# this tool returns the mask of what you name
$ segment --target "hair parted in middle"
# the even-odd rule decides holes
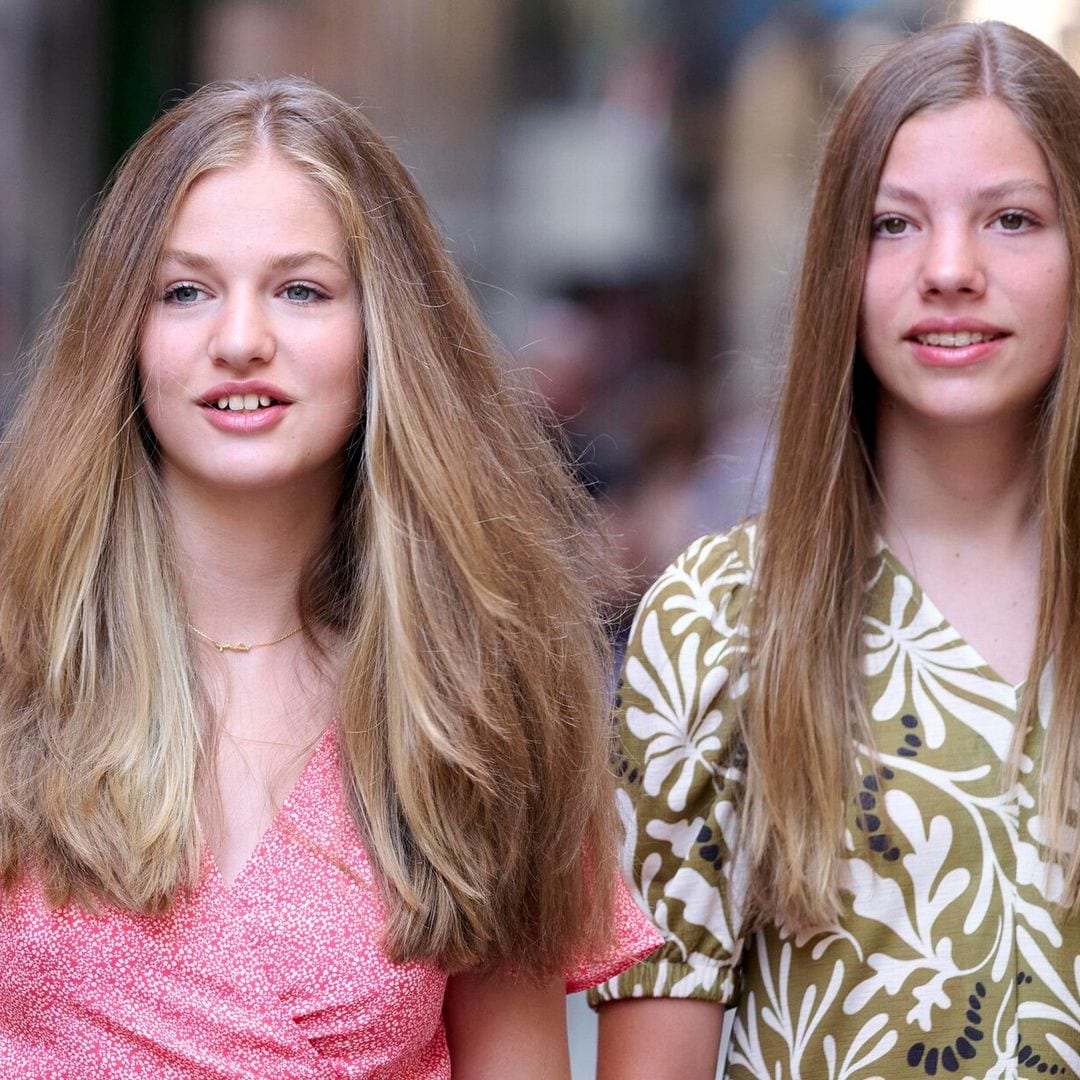
[[[205,86],[161,116],[122,162],[84,240],[74,277],[31,356],[37,370],[11,426],[0,472],[0,866],[6,888],[32,866],[54,901],[113,902],[144,912],[166,908],[198,879],[200,843],[197,797],[210,781],[213,726],[194,665],[152,435],[142,413],[135,351],[162,251],[181,202],[197,178],[266,148],[292,162],[316,183],[340,217],[361,302],[365,346],[355,368],[366,396],[333,529],[301,585],[301,615],[308,626],[334,628],[345,642],[338,719],[346,794],[383,888],[387,911],[386,948],[395,960],[429,959],[450,972],[485,964],[543,975],[605,939],[613,883],[616,828],[610,778],[611,740],[605,684],[607,649],[599,614],[607,567],[591,503],[570,479],[536,409],[506,381],[501,350],[486,329],[407,171],[363,117],[339,98],[301,79]]]
[[[750,869],[746,916],[748,926],[778,919],[793,929],[812,930],[832,923],[840,909],[844,851],[843,800],[854,791],[859,745],[872,748],[862,667],[864,591],[875,549],[880,500],[873,467],[876,384],[858,346],[860,304],[878,182],[893,138],[904,121],[917,114],[982,98],[995,98],[1011,109],[1046,155],[1071,256],[1070,312],[1061,365],[1047,393],[1036,439],[1039,458],[1042,549],[1037,639],[1013,747],[1003,775],[1006,786],[1015,779],[1023,737],[1034,719],[1036,687],[1053,652],[1053,709],[1041,785],[1041,813],[1048,824],[1047,851],[1065,870],[1064,908],[1080,912],[1080,849],[1066,841],[1066,811],[1076,805],[1080,769],[1080,441],[1080,76],[1051,48],[1009,24],[950,23],[921,32],[892,48],[860,80],[840,109],[820,162],[793,322],[787,374],[777,420],[777,448],[750,608],[749,690],[742,728],[749,759],[741,838]]]

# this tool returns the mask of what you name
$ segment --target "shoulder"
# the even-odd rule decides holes
[[[666,942],[657,953],[605,984],[592,995],[592,1002],[629,997],[693,997],[728,1003],[736,996],[741,945],[735,850],[738,799],[745,769],[745,751],[739,730],[747,683],[744,660],[747,641],[744,613],[753,578],[758,527],[751,521],[728,532],[699,538],[677,557],[642,599],[628,647],[618,697],[621,749],[617,762],[620,809],[625,826],[624,871],[640,902],[664,933]]]
[[[700,763],[715,752],[725,757],[733,750],[729,744],[747,681],[744,660],[749,640],[744,614],[753,574],[757,528],[751,521],[723,534],[703,537],[691,544],[667,569],[645,595],[637,613],[625,656],[618,698],[623,749],[637,763],[678,746],[685,748],[704,740],[691,757]]]
[[[666,650],[674,642],[693,634],[703,637],[730,639],[745,636],[742,618],[754,571],[758,532],[757,523],[751,519],[722,534],[706,535],[694,541],[669,566],[643,596],[631,632],[630,654],[649,642],[664,642]]]

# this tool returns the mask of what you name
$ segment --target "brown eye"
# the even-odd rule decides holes
[[[1015,211],[1010,211],[1004,213],[999,216],[998,220],[1002,228],[1007,231],[1016,231],[1023,228],[1026,223],[1026,218],[1021,212]]]
[[[907,224],[906,220],[898,216],[888,216],[878,220],[875,224],[875,232],[896,236],[901,234],[907,229]]]

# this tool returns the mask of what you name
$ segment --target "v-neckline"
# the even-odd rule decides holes
[[[261,859],[264,852],[279,831],[284,817],[293,810],[309,780],[309,775],[318,760],[327,750],[327,744],[333,740],[335,724],[330,724],[314,744],[291,787],[269,823],[231,881],[227,881],[221,871],[212,847],[204,836],[203,849],[204,879],[225,895],[233,894]]]
[[[918,580],[883,538],[878,535],[879,554],[894,575],[902,576],[911,584],[913,598],[917,599],[928,606],[940,625],[948,628],[956,637],[958,642],[971,651],[978,660],[981,669],[994,681],[1009,688],[1018,700],[1028,680],[1026,678],[1015,684],[1003,676],[985,657],[960,631],[950,619],[944,615],[929,593],[925,591]]]

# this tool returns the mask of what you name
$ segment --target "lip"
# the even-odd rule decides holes
[[[282,419],[293,401],[283,390],[273,384],[255,380],[222,382],[210,388],[198,398],[197,402],[210,423],[219,430],[231,433],[255,433],[265,431],[277,425]],[[240,394],[256,394],[272,398],[276,404],[252,412],[244,411],[219,410],[214,404],[221,398]]]
[[[957,333],[964,332],[1003,336],[1009,333],[1005,328],[965,316],[947,317],[938,317],[923,319],[908,329],[904,335],[905,340],[931,333]]]
[[[952,369],[968,367],[982,363],[991,358],[1011,335],[1009,331],[984,321],[965,317],[936,317],[922,320],[911,327],[904,336],[904,340],[911,348],[917,360],[927,367]],[[994,335],[991,339],[966,346],[939,346],[924,344],[917,340],[919,336],[935,333],[963,333],[977,333],[985,336]]]

